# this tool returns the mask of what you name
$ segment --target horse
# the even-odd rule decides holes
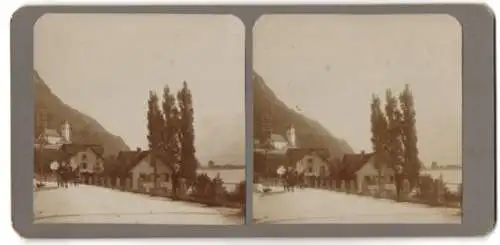
[[[79,174],[80,176],[79,169],[80,168],[77,168],[71,171],[71,176],[72,184],[74,187],[78,187],[80,181]]]
[[[284,175],[284,187],[285,191],[294,191],[298,176],[298,174],[296,170],[290,167]]]
[[[70,166],[66,166],[66,165],[59,168],[58,175],[61,176],[57,179],[59,179],[59,187],[68,188],[69,183],[68,183],[71,179],[72,171]]]

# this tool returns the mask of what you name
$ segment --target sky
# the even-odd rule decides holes
[[[261,75],[270,88],[291,108],[300,108],[301,113],[318,121],[334,135],[343,138],[358,152],[362,150],[371,151],[370,108],[372,94],[377,94],[385,105],[385,91],[390,88],[395,94],[402,91],[407,83],[414,94],[416,113],[416,121],[419,155],[424,164],[430,164],[433,160],[442,165],[453,164],[461,164],[462,60],[461,25],[450,15],[420,15],[269,15],[261,17],[254,27],[253,65],[256,72]]]
[[[161,94],[165,85],[169,85],[171,90],[178,91],[182,86],[182,81],[187,81],[193,95],[195,120],[196,145],[198,156],[202,162],[208,160],[203,158],[219,150],[217,147],[244,141],[245,130],[244,125],[244,27],[240,20],[230,15],[119,14],[46,14],[39,19],[34,28],[34,67],[52,91],[68,105],[94,118],[110,132],[123,138],[132,149],[139,147],[147,149],[147,126],[146,115],[149,90],[153,90]]]

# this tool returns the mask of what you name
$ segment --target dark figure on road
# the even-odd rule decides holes
[[[297,182],[298,184],[301,189],[305,188],[305,177],[303,172],[299,173],[301,174],[297,174]]]
[[[63,164],[57,169],[56,173],[58,177],[58,187],[68,188],[67,187],[68,169],[66,165],[67,164]]]
[[[288,191],[289,189],[289,181],[288,181],[290,173],[288,168],[287,170],[286,168],[286,170],[282,176],[282,180],[284,191]]]
[[[62,187],[62,177],[61,170],[59,167],[59,170],[58,168],[56,172],[55,170],[55,174],[57,182],[57,187],[59,187],[57,188]]]
[[[68,188],[68,182],[70,181],[71,177],[71,167],[69,165],[65,165],[62,169],[63,182],[63,186],[64,188]]]
[[[174,164],[174,170],[171,177],[172,177],[172,197],[174,200],[178,198],[178,192],[177,194],[178,187],[178,183],[180,175],[180,167],[177,163],[175,166]]]
[[[298,175],[296,171],[293,168],[289,167],[286,172],[284,176],[285,178],[285,190],[288,191],[294,191],[294,188],[296,184]]]
[[[72,171],[72,183],[74,187],[77,187],[79,183],[79,167],[76,168],[76,169]]]
[[[402,168],[402,166],[401,165],[397,165],[395,168],[395,179],[396,195],[396,199],[399,203],[400,199],[400,195],[402,186],[404,179]]]

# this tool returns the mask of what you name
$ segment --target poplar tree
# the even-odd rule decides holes
[[[178,127],[179,119],[178,117],[179,115],[176,103],[176,99],[174,95],[170,92],[168,85],[164,87],[163,94],[162,108],[164,120],[162,135],[162,145],[167,157],[167,161],[172,164],[175,164],[179,162],[178,156],[179,152],[178,139],[178,134],[179,132]]]
[[[408,85],[406,85],[404,91],[400,94],[399,98],[402,115],[401,131],[402,133],[402,142],[404,146],[404,153],[403,157],[405,162],[405,170],[409,178],[412,185],[413,186],[418,178],[421,168],[422,167],[418,157],[417,137],[416,126],[416,114],[414,106],[414,100],[413,95]]]
[[[402,116],[400,111],[398,107],[398,101],[389,88],[386,92],[386,99],[385,114],[387,122],[387,133],[385,139],[385,147],[387,151],[388,155],[388,161],[390,165],[393,169],[398,165],[403,165],[403,148],[401,136],[401,120]]]
[[[195,148],[194,144],[195,140],[194,125],[194,114],[192,96],[191,92],[186,81],[183,81],[183,88],[177,93],[177,97],[180,111],[180,131],[181,153],[181,173],[186,179],[190,180],[194,180],[196,176],[197,162],[195,155]]]
[[[149,143],[148,145],[150,150],[150,163],[154,170],[154,187],[157,188],[157,168],[156,159],[158,151],[162,144],[162,136],[164,121],[159,104],[159,100],[157,94],[150,90],[148,104],[147,121],[148,134],[147,138]]]
[[[375,95],[372,96],[371,111],[371,128],[372,136],[371,140],[372,144],[372,148],[374,152],[374,163],[379,175],[379,187],[381,184],[382,170],[385,166],[387,162],[386,140],[387,136],[387,121],[381,108],[381,101],[379,97]]]

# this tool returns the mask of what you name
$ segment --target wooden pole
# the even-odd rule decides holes
[[[40,149],[40,155],[41,160],[40,162],[41,164],[40,175],[41,173],[42,183],[45,182],[44,156],[45,140],[46,134],[45,136],[45,131],[47,127],[47,116],[45,111],[42,111],[41,119],[42,121],[42,130],[40,136],[40,143],[39,141]]]

